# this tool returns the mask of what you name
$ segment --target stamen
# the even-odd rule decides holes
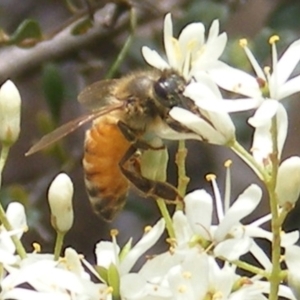
[[[192,276],[191,272],[185,271],[187,272],[183,272],[182,274],[183,278],[188,279],[190,279]]]
[[[243,46],[243,48],[248,46],[248,42],[247,39],[240,39],[239,44],[242,48]]]
[[[214,293],[214,294],[212,298],[212,300],[216,300],[223,299],[223,294],[221,292],[218,292]]]
[[[271,45],[275,43],[280,40],[279,36],[277,35],[273,35],[275,36],[270,37],[269,42]]]
[[[111,237],[116,237],[119,233],[120,232],[116,229],[112,229],[110,232]]]
[[[228,159],[230,160],[225,161],[224,165],[227,169],[228,168],[232,165],[232,160]]]
[[[113,287],[109,286],[105,291],[105,294],[112,294],[113,292]]]
[[[207,174],[205,178],[206,178],[207,181],[211,181],[216,180],[216,175],[214,174]]]
[[[231,160],[227,160],[224,165],[226,168],[225,186],[224,199],[224,211],[226,212],[228,211],[230,206],[231,188],[231,166],[232,162]]]
[[[40,253],[41,251],[41,245],[39,243],[35,242],[32,244],[32,245],[34,249],[34,253]]]
[[[148,225],[148,227],[147,225],[144,229],[144,233],[147,233],[151,231],[152,227]]]
[[[185,293],[187,289],[188,288],[184,285],[180,285],[178,288],[178,292],[181,293]]]
[[[174,238],[167,238],[166,241],[169,245],[170,243],[170,246],[175,247],[176,247],[177,243],[176,239]]]

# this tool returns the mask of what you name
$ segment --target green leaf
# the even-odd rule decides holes
[[[31,19],[27,19],[22,22],[18,27],[16,31],[10,36],[9,44],[17,44],[18,46],[25,47],[30,47],[34,46],[37,42],[41,41],[43,38],[42,32],[39,25],[37,21]]]
[[[43,84],[43,89],[47,104],[49,108],[53,120],[56,124],[59,121],[62,107],[65,99],[65,91],[64,84],[59,68],[54,64],[50,63],[46,64],[43,70],[43,78],[42,76]]]

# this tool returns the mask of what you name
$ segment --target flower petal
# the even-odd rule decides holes
[[[162,219],[156,223],[150,231],[144,234],[144,235],[139,241],[129,252],[122,262],[121,261],[119,270],[121,275],[129,272],[133,266],[143,253],[144,253],[150,248],[154,245],[161,236],[165,228],[165,221]]]
[[[220,144],[224,144],[228,141],[227,138],[217,131],[208,123],[196,115],[184,109],[177,107],[175,107],[171,109],[170,113],[171,117],[184,125],[197,134],[201,137],[201,139],[205,140],[211,143]]]
[[[149,48],[145,46],[143,46],[142,49],[142,54],[146,62],[151,66],[160,70],[168,69],[169,67],[168,63],[154,50],[152,50]]]
[[[241,257],[239,256],[246,254],[250,249],[252,245],[252,240],[248,237],[246,236],[242,238],[232,239],[230,239],[226,240],[218,244],[217,245],[214,250],[214,255],[218,257],[222,257],[227,259],[225,260],[232,261],[237,260]]]
[[[173,226],[175,234],[175,238],[176,238],[178,244],[187,244],[193,235],[193,233],[192,228],[191,228],[186,215],[181,210],[180,212],[179,210],[175,212],[173,216]]]
[[[264,101],[263,101],[261,105],[256,111],[253,117],[249,118],[248,122],[251,126],[256,127],[262,126],[266,124],[276,113],[278,108],[278,101],[269,99]]]
[[[296,93],[300,92],[300,76],[296,76],[285,83],[281,86],[278,92],[278,99],[276,100],[280,100]]]
[[[254,184],[252,184],[242,193],[229,209],[220,223],[215,233],[215,241],[222,241],[225,237],[233,225],[237,224],[243,218],[248,215],[256,208],[260,201],[262,195],[262,191],[260,187]]]
[[[259,85],[255,77],[252,76],[247,73],[235,68],[233,68],[223,62],[217,61],[211,67],[207,72],[216,83],[222,88],[229,91],[243,95],[253,98],[261,98],[261,93]]]
[[[211,195],[204,190],[197,190],[191,193],[190,193],[184,198],[186,215],[188,221],[193,231],[193,232],[207,240],[211,240],[212,238],[210,235],[210,228],[212,217],[213,206],[212,205],[212,199]]]
[[[277,66],[278,80],[277,84],[281,85],[285,82],[286,82],[288,78],[294,70],[300,59],[300,40],[296,40],[298,41],[293,42],[284,53],[278,62]]]
[[[116,255],[118,255],[120,251],[120,249],[118,245],[114,245],[112,242],[108,241],[101,241],[96,245],[96,249],[95,252],[97,261],[97,265],[103,267],[107,269],[110,265],[112,262],[115,266],[118,262],[116,260]],[[117,247],[117,253],[114,252]]]

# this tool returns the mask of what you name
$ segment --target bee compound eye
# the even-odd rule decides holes
[[[166,84],[166,82],[160,79],[160,80],[155,83],[154,86],[154,90],[157,97],[161,100],[167,100],[168,98],[168,92]]]

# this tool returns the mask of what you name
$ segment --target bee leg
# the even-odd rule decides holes
[[[121,170],[125,177],[139,190],[148,197],[161,198],[165,199],[167,203],[175,204],[179,202],[183,201],[183,199],[179,194],[176,188],[166,182],[162,182],[153,180],[143,177],[141,173],[137,171],[136,166],[130,165],[133,163],[131,159],[136,152],[137,148],[132,144],[121,160],[119,164]]]
[[[167,116],[165,120],[165,121],[168,125],[171,128],[177,132],[182,133],[193,133],[193,131],[192,131],[185,126],[179,122],[175,120],[169,116]]]
[[[135,146],[135,149],[150,150],[161,150],[165,148],[165,146],[163,145],[159,147],[155,147],[151,145],[145,141],[139,138],[139,134],[136,132],[125,123],[119,120],[117,124],[121,132],[124,136],[131,144]]]

